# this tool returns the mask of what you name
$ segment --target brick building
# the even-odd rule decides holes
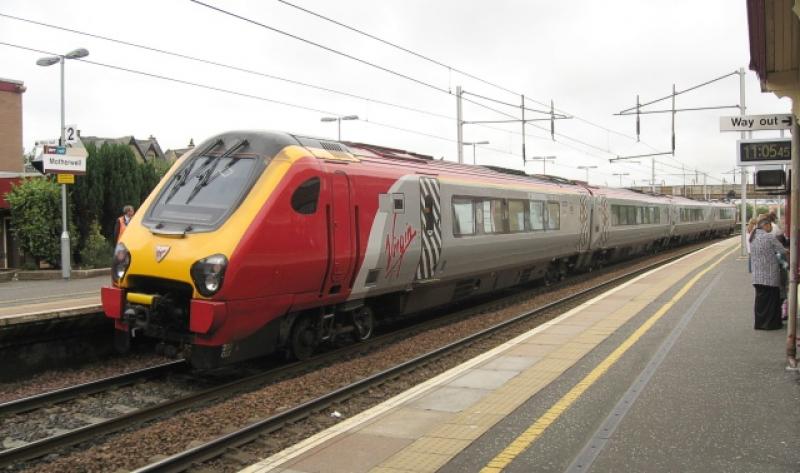
[[[11,225],[9,207],[5,197],[11,186],[20,180],[24,174],[22,134],[22,95],[25,91],[24,82],[0,78],[0,268],[19,266],[20,260],[20,255],[10,230]]]

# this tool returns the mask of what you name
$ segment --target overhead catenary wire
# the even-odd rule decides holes
[[[334,111],[321,109],[283,101],[248,93],[176,78],[158,74],[81,58],[75,60],[78,62],[151,78],[180,84],[249,99],[267,102],[311,112],[332,115],[339,115]],[[454,139],[373,120],[361,120],[365,123],[376,126],[439,140],[455,143]],[[0,45],[45,55],[58,55],[51,51],[0,41]],[[498,149],[491,150],[504,155],[517,156],[513,153]],[[572,168],[567,165],[559,165],[563,167]],[[608,175],[606,173],[600,172],[600,174]]]
[[[277,0],[281,3],[288,6],[366,37],[447,69],[449,74],[453,71],[514,95],[521,95],[520,93],[462,70],[451,65],[404,47],[392,42],[316,12],[285,0]],[[637,142],[655,151],[659,149],[646,142],[642,142],[638,138],[598,124],[562,109],[553,107],[553,110],[563,114],[594,127]],[[725,78],[737,72],[733,72],[706,82],[683,90],[679,93],[684,93]],[[563,134],[557,134],[563,138],[570,139],[596,149],[603,149],[596,146],[591,145]],[[520,107],[497,100],[482,96],[482,98],[518,108]],[[527,96],[526,99],[543,106],[547,107],[547,104]],[[668,159],[679,162],[674,156],[668,155]],[[670,96],[655,101],[664,100]],[[489,109],[496,112],[494,109]]]
[[[0,16],[51,28],[59,29],[77,34],[82,34],[87,36],[156,52],[166,54],[215,66],[222,67],[246,73],[253,74],[302,86],[314,88],[326,92],[339,94],[382,105],[394,107],[443,119],[454,120],[452,117],[438,113],[397,104],[334,89],[307,83],[231,65],[152,47],[76,30],[5,14],[0,12]],[[331,113],[311,107],[302,106],[260,96],[233,91],[221,88],[179,79],[164,77],[165,79],[214,90],[233,94],[292,107],[299,108],[320,113]],[[609,151],[568,135],[557,133],[561,138],[593,148],[605,153],[611,153]],[[156,78],[160,75],[99,63],[95,64],[99,66],[110,67],[134,73],[144,74]],[[395,127],[399,130],[439,139],[442,138],[431,135]],[[485,128],[512,133],[519,136],[523,133],[481,125]],[[366,62],[368,64],[390,72],[392,71],[372,63]],[[504,113],[492,108],[483,106],[494,113]],[[433,86],[442,93],[450,93],[444,89]],[[586,151],[571,146],[567,147],[586,153]],[[524,134],[535,139],[545,139],[540,137]],[[332,49],[315,43],[314,44],[325,49]],[[343,53],[343,55],[359,60],[353,56]],[[478,97],[493,100],[487,97],[478,95]],[[467,99],[467,101],[478,104],[477,102]],[[541,127],[536,127],[544,131],[548,131]],[[273,29],[265,25],[261,25],[267,28]],[[567,145],[562,141],[560,145]],[[536,110],[541,113],[550,113],[540,111]],[[511,104],[502,103],[506,106]],[[504,114],[508,117],[513,115]],[[196,3],[203,3],[193,0]],[[93,64],[93,61],[86,61]],[[608,131],[615,131],[606,129]]]
[[[455,121],[454,117],[427,110],[411,107],[357,94],[287,78],[264,72],[177,52],[89,32],[75,29],[0,12],[0,17],[79,35],[169,56],[267,78],[314,89],[330,93],[337,94],[365,101],[405,110],[451,121]],[[489,110],[510,117],[514,116],[501,111],[483,105],[476,101],[467,99],[466,101],[483,107]],[[478,124],[483,128],[499,131],[507,132],[507,130],[482,124]],[[8,46],[16,47],[42,53],[42,51],[31,48],[4,43]],[[527,138],[546,140],[544,138],[526,134]],[[522,136],[520,132],[515,130],[509,132],[517,136]],[[223,91],[219,88],[208,87],[214,90]],[[187,84],[193,84],[189,81],[182,81]],[[195,84],[202,87],[206,87],[202,84]],[[430,136],[438,139],[442,137]],[[262,96],[259,100],[265,100]]]
[[[334,19],[285,0],[278,0],[279,2],[303,12],[351,31],[410,54],[427,61],[475,80],[503,91],[517,96],[522,95],[521,92],[515,91],[496,83],[467,72],[450,64],[430,58],[430,57],[399,45]],[[577,120],[597,128],[635,141],[637,139],[631,135],[603,126],[559,108],[553,108],[557,112],[568,115]],[[526,95],[526,99],[534,103],[547,107],[549,105],[534,99]],[[656,149],[655,147],[643,142],[647,146]]]
[[[352,31],[374,40],[402,51],[442,67],[447,68],[449,72],[456,72],[464,76],[512,94],[519,95],[519,94],[507,88],[452,66],[431,58],[427,56],[378,37],[315,12],[284,0],[277,0],[286,5],[304,12]]]
[[[428,87],[451,96],[451,91],[412,77],[407,75],[362,59],[344,52],[304,38],[299,36],[265,24],[255,20],[203,2],[199,0],[188,0],[191,2],[200,5],[218,12],[258,26],[327,51],[356,61],[376,68],[383,71]],[[601,148],[563,134],[558,134],[563,138],[568,139],[586,146],[607,152]],[[454,71],[456,69],[445,65]],[[501,113],[496,110],[490,109],[498,113]],[[528,123],[528,125],[536,125]]]
[[[146,45],[70,28],[12,15],[0,11],[0,17],[14,20],[101,40],[161,54],[213,66],[258,76],[318,90],[396,108],[436,117],[455,121],[453,117],[427,110],[411,107],[353,93],[284,77],[264,72],[186,54]]]
[[[411,76],[388,68],[325,45],[268,25],[255,20],[203,2],[199,0],[188,0],[191,2],[232,17],[288,37],[296,40],[332,53],[381,70],[388,73],[446,94],[450,95],[451,91]]]

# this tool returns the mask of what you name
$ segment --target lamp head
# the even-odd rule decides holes
[[[332,117],[322,117],[321,120],[321,122],[334,122],[338,120],[338,118]]]
[[[78,48],[66,54],[65,57],[68,59],[79,59],[88,56],[89,54],[88,50],[84,48]]]
[[[61,61],[61,57],[57,56],[51,56],[47,57],[41,58],[36,61],[37,65],[46,67],[49,66],[59,63]]]
[[[360,118],[356,115],[347,115],[349,116],[345,116],[341,117],[341,120],[357,120]]]

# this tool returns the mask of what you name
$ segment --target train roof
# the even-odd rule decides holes
[[[462,164],[446,161],[442,158],[437,159],[432,156],[394,148],[364,143],[332,140],[276,131],[250,130],[238,130],[220,134],[216,137],[228,138],[244,135],[258,143],[257,147],[277,152],[281,147],[291,144],[297,144],[307,148],[317,157],[344,155],[359,161],[411,168],[416,172],[438,174],[443,177],[473,179],[477,181],[484,180],[507,184],[520,184],[542,192],[563,192],[588,193],[613,198],[665,204],[730,206],[728,203],[699,201],[679,196],[658,195],[625,188],[619,188],[592,186],[584,181],[572,180],[550,175],[527,174],[520,170],[495,166]],[[315,150],[322,151],[324,155],[320,156]]]

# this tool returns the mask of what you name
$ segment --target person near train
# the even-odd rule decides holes
[[[751,251],[752,273],[752,283],[755,289],[754,314],[754,329],[759,330],[776,330],[782,328],[781,311],[781,271],[780,258],[786,259],[787,251],[771,233],[772,223],[769,217],[761,217],[749,238]]]
[[[125,205],[123,208],[123,214],[116,220],[114,230],[114,242],[118,243],[120,238],[130,222],[134,214],[134,208],[130,205]]]

